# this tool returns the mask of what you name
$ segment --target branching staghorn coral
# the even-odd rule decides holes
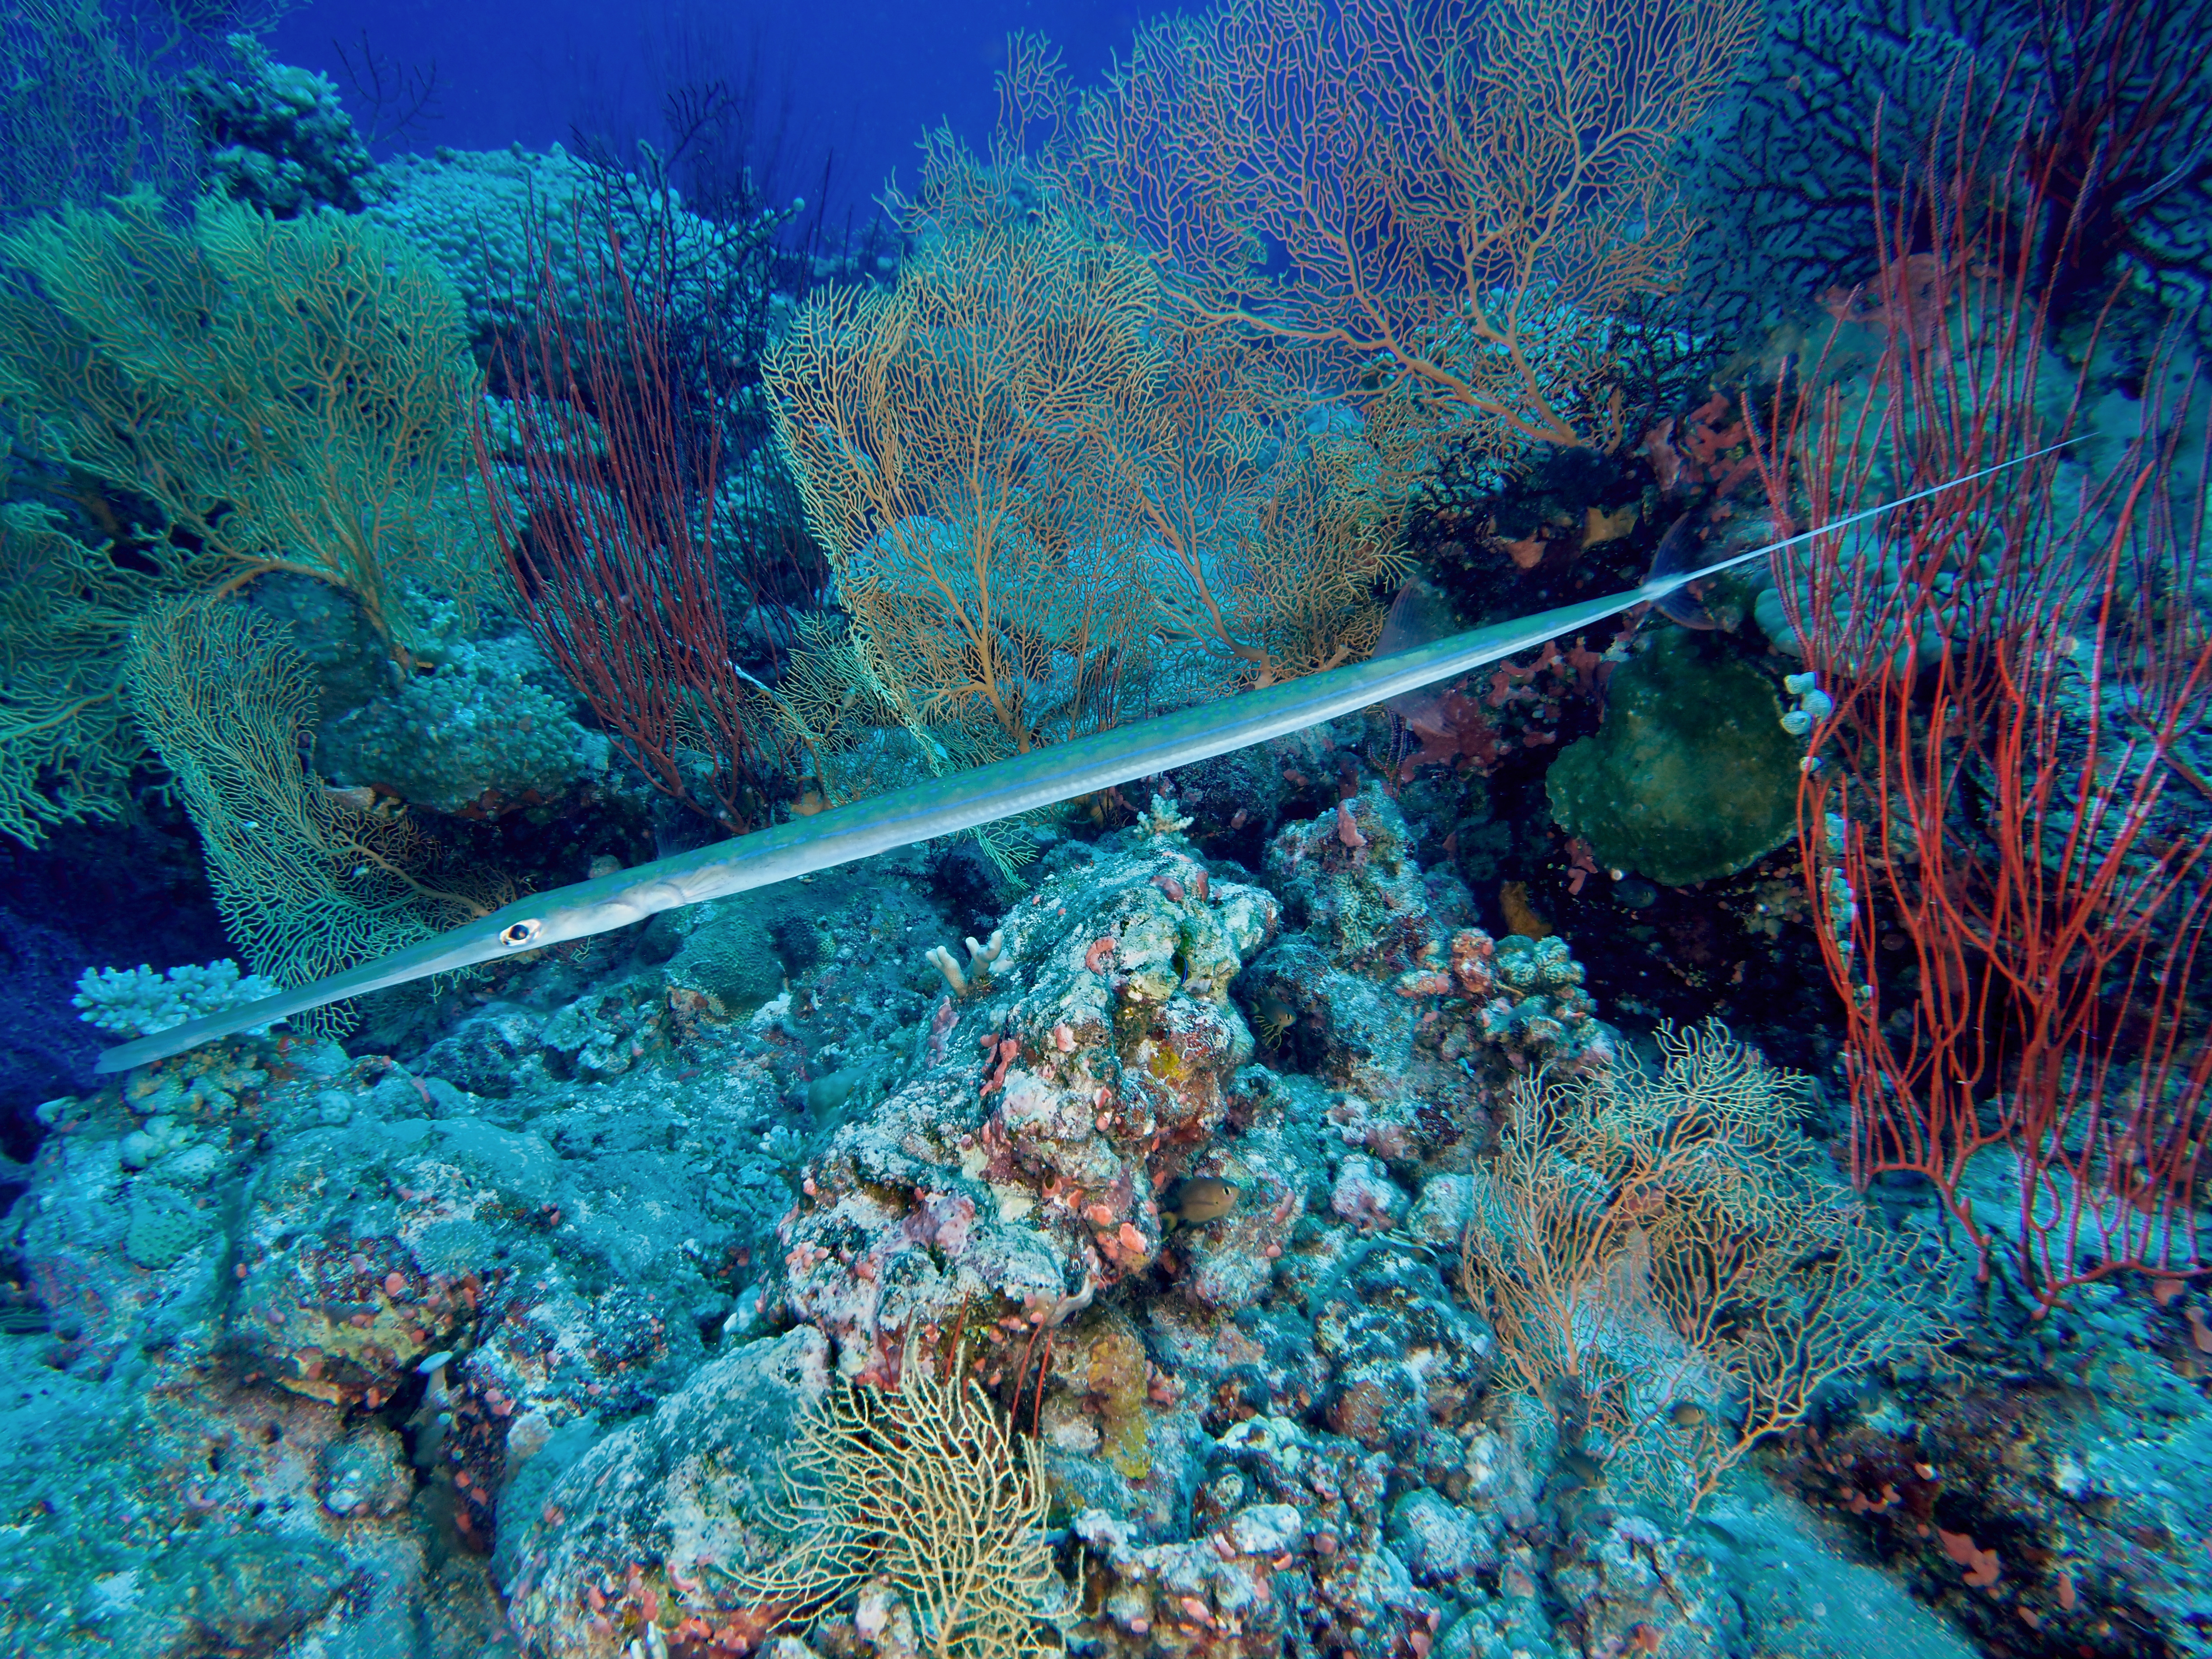
[[[807,1426],[786,1471],[785,1513],[774,1518],[789,1547],[773,1562],[732,1576],[740,1595],[786,1610],[786,1624],[814,1616],[872,1578],[885,1580],[914,1620],[916,1650],[931,1659],[1019,1659],[1065,1650],[1048,1632],[1063,1632],[1076,1611],[1075,1598],[1054,1570],[1045,1534],[1049,1503],[1041,1459],[1033,1441],[1016,1445],[980,1386],[956,1359],[943,1380],[926,1375],[911,1349],[895,1389],[841,1383]]]

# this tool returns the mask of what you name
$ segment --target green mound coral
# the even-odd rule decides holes
[[[1794,834],[1802,750],[1780,724],[1784,711],[1766,677],[1709,636],[1668,629],[1612,677],[1602,730],[1565,748],[1547,774],[1547,787],[1555,822],[1587,840],[1602,863],[1672,886],[1713,879],[1743,869]]]

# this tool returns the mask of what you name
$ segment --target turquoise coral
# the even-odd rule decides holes
[[[250,33],[233,33],[227,42],[238,56],[242,72],[223,76],[198,66],[185,77],[185,100],[207,148],[209,165],[225,196],[262,208],[278,219],[291,219],[324,206],[357,212],[376,191],[374,163],[339,100],[337,87],[326,76],[272,61],[258,40]]]
[[[455,630],[437,643],[439,659],[430,672],[411,676],[396,690],[322,724],[316,738],[315,763],[335,782],[388,789],[409,803],[446,814],[493,816],[518,805],[550,804],[607,769],[610,746],[604,734],[584,731],[573,716],[573,704],[527,635],[520,632],[471,641]]]

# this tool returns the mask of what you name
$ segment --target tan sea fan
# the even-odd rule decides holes
[[[787,1468],[783,1513],[771,1518],[787,1542],[777,1559],[734,1577],[738,1590],[760,1603],[788,1606],[787,1624],[812,1616],[871,1579],[885,1581],[913,1615],[918,1650],[933,1659],[1020,1659],[1060,1651],[1078,1599],[1054,1570],[1045,1532],[1049,1502],[1035,1443],[1015,1443],[986,1395],[957,1360],[944,1381],[926,1375],[910,1350],[895,1389],[841,1383],[807,1425]]]

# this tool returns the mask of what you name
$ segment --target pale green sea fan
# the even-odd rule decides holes
[[[130,703],[198,831],[214,895],[227,930],[257,974],[293,986],[426,939],[492,908],[509,893],[487,887],[434,885],[427,877],[439,850],[404,817],[382,817],[310,775],[301,759],[316,698],[313,672],[278,625],[238,602],[215,600],[167,605],[143,617],[133,637],[125,673]]]

